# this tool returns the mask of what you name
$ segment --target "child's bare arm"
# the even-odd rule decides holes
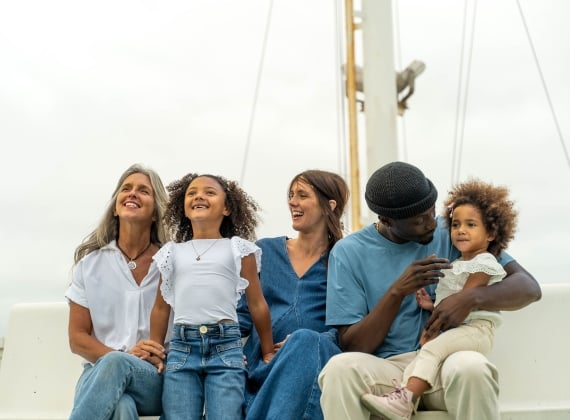
[[[483,272],[476,272],[471,274],[470,274],[466,281],[464,286],[463,289],[478,287],[485,286],[487,285],[491,277],[490,275]]]
[[[261,349],[264,362],[268,363],[272,358],[275,352],[272,334],[272,329],[269,309],[261,288],[254,255],[250,254],[242,259],[242,263],[241,276],[249,281],[249,285],[245,291],[248,304],[253,322],[260,338]]]
[[[155,300],[151,313],[150,326],[150,339],[162,345],[163,347],[169,321],[171,308],[165,301],[160,290],[160,286],[162,283],[162,278],[160,281]],[[163,371],[164,367],[164,363],[161,359],[156,365],[159,373]]]

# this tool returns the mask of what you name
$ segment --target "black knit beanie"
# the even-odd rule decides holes
[[[415,216],[427,210],[434,205],[437,199],[437,190],[431,181],[425,177],[420,169],[410,164],[402,162],[393,162],[383,166],[374,172],[366,184],[365,199],[370,210],[378,215],[396,219],[402,219]]]

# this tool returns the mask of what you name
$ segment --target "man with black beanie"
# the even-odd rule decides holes
[[[361,396],[368,393],[380,395],[390,392],[401,383],[404,368],[415,358],[421,332],[425,327],[433,335],[461,324],[473,309],[504,310],[519,309],[541,298],[540,288],[536,280],[507,253],[503,253],[499,260],[508,274],[503,281],[494,285],[464,290],[443,300],[431,315],[416,304],[415,292],[424,287],[433,296],[435,285],[443,275],[439,270],[450,268],[450,263],[460,255],[450,241],[449,232],[435,216],[436,188],[418,167],[402,162],[392,162],[375,171],[366,184],[365,199],[370,209],[378,215],[378,221],[338,241],[330,254],[327,293],[327,324],[338,329],[343,353],[331,358],[319,376],[319,384],[322,390],[321,405],[326,420],[369,419],[371,414],[360,401]],[[427,409],[446,411],[456,420],[499,420],[498,393],[498,374],[495,367],[479,352],[464,351],[451,354],[441,366],[437,381],[422,397],[421,406]]]

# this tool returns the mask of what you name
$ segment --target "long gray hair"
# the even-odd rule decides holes
[[[118,239],[119,227],[119,218],[114,214],[116,201],[120,188],[127,177],[134,174],[140,173],[149,177],[151,185],[153,189],[155,203],[154,214],[154,220],[151,227],[151,242],[160,246],[169,240],[168,234],[163,222],[164,213],[168,199],[168,195],[164,186],[158,174],[153,170],[140,164],[133,164],[123,172],[119,179],[109,202],[101,220],[96,228],[84,238],[80,245],[76,248],[74,256],[74,264],[76,264],[85,256],[92,252],[101,248],[113,240]]]

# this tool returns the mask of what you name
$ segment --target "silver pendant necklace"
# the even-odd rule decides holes
[[[195,260],[198,261],[200,261],[202,256],[214,246],[221,238],[218,238],[207,248],[202,252],[200,253],[198,253],[194,244],[194,240],[191,240],[190,242],[196,256]]]
[[[147,245],[136,257],[132,258],[127,255],[119,245],[117,240],[116,244],[118,248],[121,252],[129,261],[127,262],[127,266],[128,266],[130,270],[135,270],[137,267],[136,260],[141,256],[147,251],[151,244],[150,240]]]

